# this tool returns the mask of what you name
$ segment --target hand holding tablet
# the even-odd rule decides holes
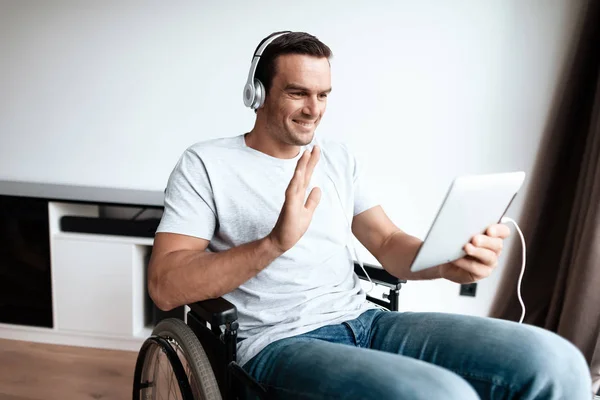
[[[457,275],[453,269],[470,269],[469,258],[463,259],[467,254],[485,261],[487,257],[493,263],[493,256],[486,253],[486,248],[493,251],[498,246],[498,242],[509,234],[501,225],[492,227],[500,232],[490,232],[486,230],[491,226],[498,224],[522,185],[525,177],[525,172],[507,173],[464,176],[455,179],[448,191],[445,199],[410,268],[414,272],[457,261],[457,265],[444,266],[444,272],[451,275]],[[475,238],[475,246],[466,246],[467,250],[472,254],[465,253],[465,246],[477,235],[482,235]],[[450,280],[458,281],[462,279],[458,276],[444,276]]]

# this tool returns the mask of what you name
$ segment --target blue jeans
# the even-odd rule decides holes
[[[369,310],[355,319],[336,325],[326,326],[307,333],[273,342],[243,366],[246,371],[267,388],[272,397],[280,399],[455,399],[459,400],[480,399],[543,399],[588,400],[592,398],[590,373],[583,355],[569,342],[555,334],[537,327],[496,319],[439,313],[418,313]]]

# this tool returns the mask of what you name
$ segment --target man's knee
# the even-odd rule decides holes
[[[522,380],[521,384],[540,394],[544,394],[549,398],[567,398],[571,399],[590,398],[591,394],[591,377],[587,363],[581,352],[572,344],[558,335],[539,328],[529,327],[529,333],[525,336],[524,343],[517,344],[520,349],[524,349],[520,357],[521,362],[516,371]]]

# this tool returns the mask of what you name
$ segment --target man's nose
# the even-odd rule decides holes
[[[307,115],[313,116],[317,116],[319,113],[319,102],[316,96],[307,96],[305,102],[303,110],[303,113]]]

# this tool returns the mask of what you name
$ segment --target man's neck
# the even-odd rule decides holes
[[[273,157],[283,159],[290,159],[296,157],[300,150],[300,146],[291,145],[283,142],[272,139],[268,133],[258,131],[256,127],[244,136],[245,142],[247,146],[261,152]]]

